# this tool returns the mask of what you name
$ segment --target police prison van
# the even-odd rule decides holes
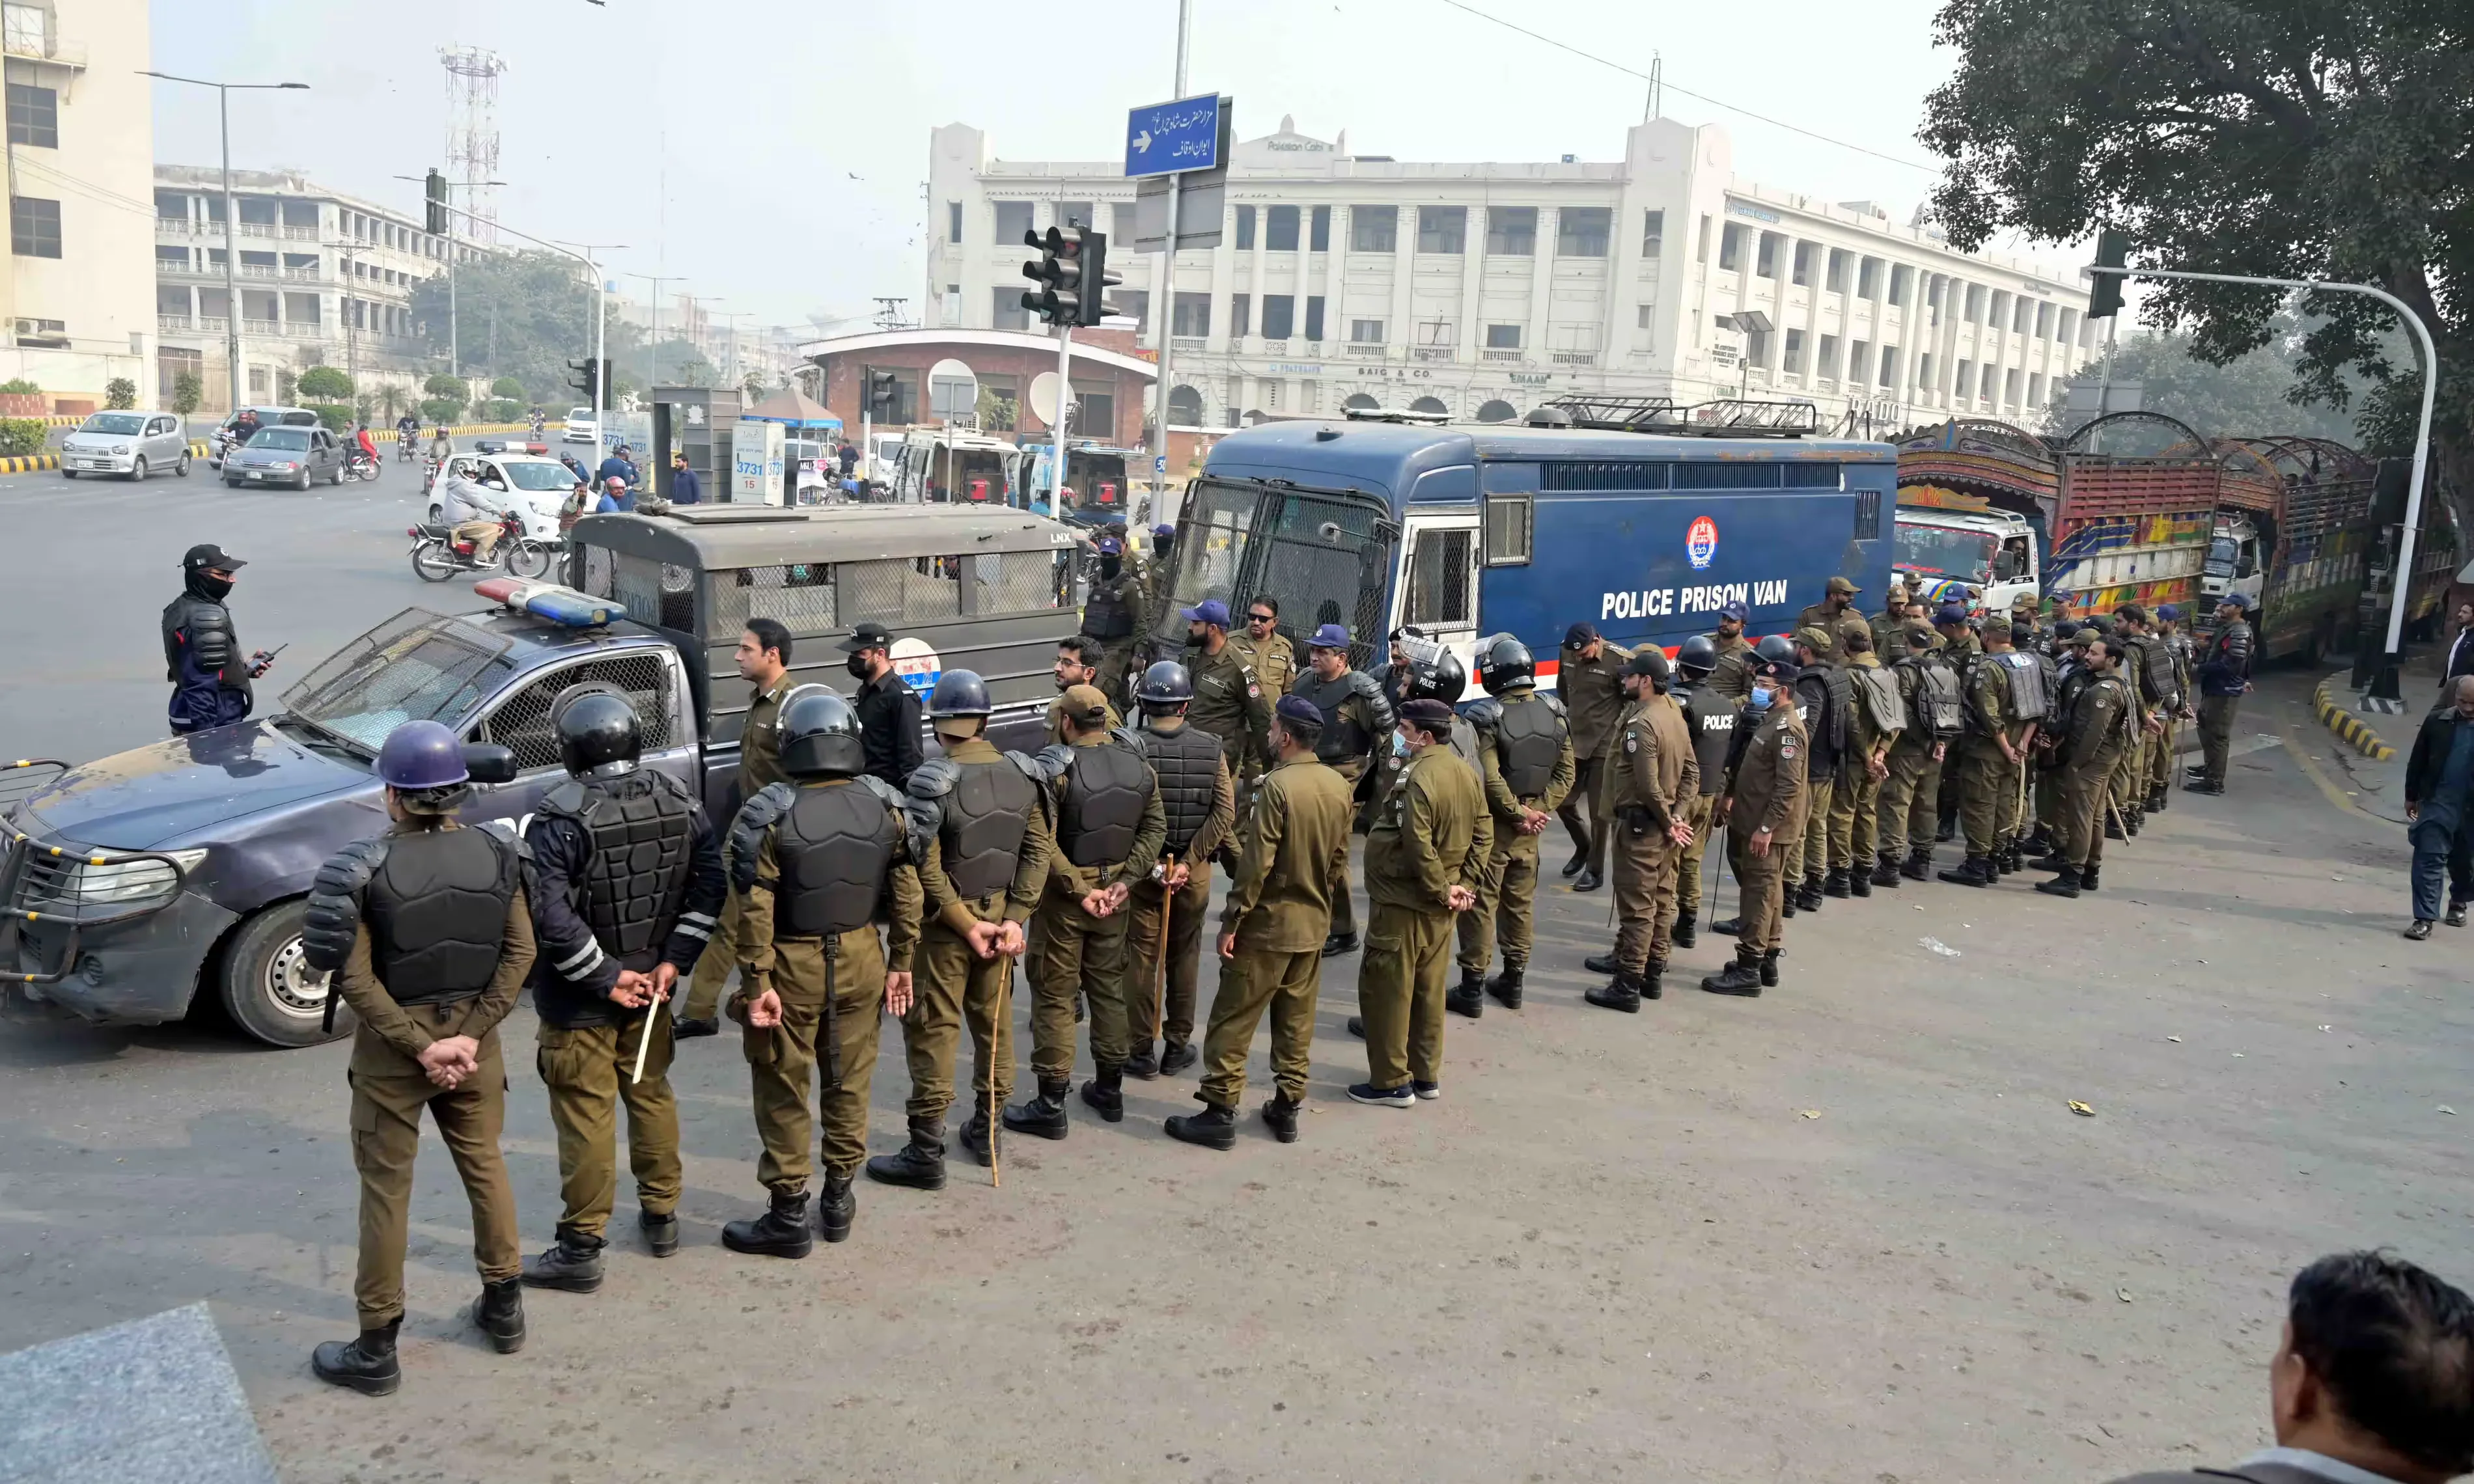
[[[1355,667],[1382,665],[1387,634],[1408,624],[1468,658],[1479,635],[1509,631],[1532,649],[1542,683],[1551,685],[1564,632],[1585,619],[1614,643],[1666,648],[1715,627],[1722,608],[1738,601],[1750,609],[1749,635],[1784,633],[1837,575],[1878,600],[1890,573],[1897,452],[1887,443],[1817,438],[1811,404],[1731,401],[1684,408],[1664,399],[1573,398],[1537,409],[1527,424],[1460,423],[1398,414],[1265,423],[1217,443],[1179,511],[1173,595],[1154,631],[1164,641],[1183,638],[1177,609],[1217,597],[1232,607],[1267,593],[1279,601],[1281,630],[1300,638],[1326,621],[1349,627]]]

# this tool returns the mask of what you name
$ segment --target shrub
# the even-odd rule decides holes
[[[318,366],[303,371],[299,376],[297,385],[300,395],[317,398],[326,403],[337,402],[352,395],[352,384],[349,376],[341,371],[331,367]]]
[[[522,404],[516,400],[507,398],[498,398],[486,402],[484,420],[502,423],[520,421],[523,415]]]
[[[19,376],[0,383],[0,395],[39,395],[42,390],[36,382]]]
[[[453,399],[459,406],[469,394],[467,383],[460,377],[446,372],[432,373],[424,381],[424,390],[434,399]]]
[[[46,443],[47,425],[41,419],[0,419],[0,456],[28,456],[42,452]]]
[[[420,403],[420,412],[424,421],[431,424],[446,423],[451,424],[459,420],[463,414],[464,405],[460,398],[449,397],[435,397]]]
[[[307,408],[318,415],[323,425],[339,434],[349,433],[353,426],[352,408],[347,404],[337,403],[307,403]]]
[[[136,405],[137,387],[133,380],[124,377],[114,377],[108,382],[105,393],[105,404],[107,408],[118,410],[133,409]]]
[[[525,390],[521,380],[512,376],[499,376],[492,382],[490,390],[493,397],[519,401],[526,396]]]
[[[203,387],[201,378],[193,372],[182,372],[176,375],[173,389],[172,409],[185,418],[197,410],[203,399]]]

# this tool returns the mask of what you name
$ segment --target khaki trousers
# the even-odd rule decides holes
[[[442,1089],[424,1077],[354,1077],[350,1116],[353,1160],[360,1181],[358,1258],[354,1293],[361,1328],[379,1328],[402,1316],[409,1209],[422,1112],[427,1109],[467,1192],[473,1226],[475,1265],[485,1283],[514,1279],[521,1271],[517,1212],[500,1145],[507,1083],[496,1030],[481,1039],[478,1068],[457,1089]]]
[[[1637,834],[1629,819],[1618,819],[1612,826],[1613,885],[1618,921],[1615,953],[1621,970],[1637,976],[1649,963],[1664,964],[1670,955],[1672,924],[1677,915],[1676,877],[1681,850],[1665,832],[1647,823],[1647,814],[1642,813],[1643,831]]]
[[[1158,882],[1146,878],[1131,889],[1127,937],[1127,1014],[1131,1050],[1144,1050],[1163,1038],[1171,1045],[1185,1045],[1193,1039],[1198,999],[1199,965],[1212,885],[1209,862],[1193,863],[1187,883],[1171,898]],[[1167,928],[1167,959],[1164,989],[1161,980],[1161,930]]]
[[[985,1108],[993,1078],[995,1102],[1005,1103],[1012,1092],[1014,1065],[1010,1009],[1000,1018],[1000,999],[1009,999],[1013,964],[1004,955],[984,959],[934,914],[925,922],[914,957],[914,1000],[902,1023],[906,1057],[911,1087],[905,1113],[910,1122],[940,1123],[956,1098],[956,1063],[961,1030],[967,1024],[975,1051],[973,1105]],[[984,917],[998,910],[1003,898],[991,897],[970,904]]]
[[[836,945],[830,1067],[819,1054],[825,1040],[826,971],[822,939],[777,939],[773,986],[783,1007],[782,1024],[768,1028],[743,1027],[742,1049],[748,1062],[754,1115],[763,1149],[757,1168],[760,1182],[778,1194],[804,1192],[812,1176],[811,1137],[820,1124],[822,1163],[835,1176],[853,1177],[866,1158],[869,1098],[879,1045],[885,966],[876,928],[869,926],[842,934]],[[813,1116],[808,1097],[812,1074],[818,1085]]]
[[[1301,1100],[1307,1080],[1322,962],[1320,946],[1302,951],[1243,950],[1223,961],[1205,1040],[1201,1098],[1211,1106],[1234,1110],[1245,1090],[1247,1064],[1254,1033],[1268,1009],[1272,1023],[1271,1060],[1276,1090],[1290,1101]]]
[[[1450,961],[1452,913],[1379,903],[1370,903],[1357,986],[1367,1047],[1370,1085],[1381,1090],[1395,1089],[1408,1082],[1439,1083],[1443,1043],[1447,968]]]
[[[546,1087],[558,1148],[562,1203],[560,1228],[596,1238],[604,1234],[615,1204],[617,1185],[617,1119],[619,1107],[626,1108],[629,1160],[642,1209],[664,1216],[675,1211],[683,1180],[676,1098],[666,1077],[673,1056],[669,1016],[657,1009],[629,1024],[561,1028],[543,1021],[537,1030],[537,1069]],[[650,1026],[643,1081],[630,1081],[639,1045]]]

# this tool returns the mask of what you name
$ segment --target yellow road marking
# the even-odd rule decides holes
[[[2323,796],[2336,807],[2363,819],[2385,825],[2393,823],[2364,811],[2340,790],[2300,744],[2302,740],[2295,724],[2288,723],[2285,729],[2288,734],[2288,751]]]

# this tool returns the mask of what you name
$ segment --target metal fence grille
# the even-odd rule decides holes
[[[640,653],[594,659],[546,674],[530,682],[494,711],[483,726],[483,740],[506,745],[514,752],[520,768],[527,771],[559,765],[559,748],[549,722],[549,709],[558,696],[572,685],[594,682],[615,685],[625,694],[639,715],[642,745],[647,753],[673,745],[672,684],[668,670],[658,654]]]
[[[1280,500],[1274,526],[1254,539],[1261,550],[1249,554],[1249,569],[1257,574],[1258,588],[1281,600],[1282,630],[1303,636],[1326,621],[1346,624],[1351,631],[1350,663],[1353,668],[1370,668],[1384,631],[1384,594],[1390,547],[1374,536],[1381,513],[1356,502],[1288,494]]]
[[[821,562],[715,570],[708,574],[712,603],[704,634],[711,640],[734,639],[751,618],[764,617],[778,620],[795,636],[817,635],[838,628],[837,568]]]
[[[625,606],[629,617],[638,621],[693,633],[694,596],[692,569],[629,554],[607,554],[613,567],[608,593],[585,589],[596,596],[607,596]],[[594,563],[588,559],[588,571]]]
[[[904,580],[912,568],[908,560],[838,563],[836,578],[842,623],[852,626],[869,620],[898,625],[904,614]]]
[[[1074,575],[1070,551],[1004,553],[975,558],[975,572],[978,583],[977,612],[982,615],[1056,608],[1061,606]]]
[[[618,596],[614,586],[615,567],[614,555],[608,548],[593,545],[579,547],[581,555],[581,572],[572,575],[578,589],[595,597],[617,600]]]
[[[959,617],[964,559],[959,557],[923,557],[910,560],[903,580],[903,618],[909,623]]]

